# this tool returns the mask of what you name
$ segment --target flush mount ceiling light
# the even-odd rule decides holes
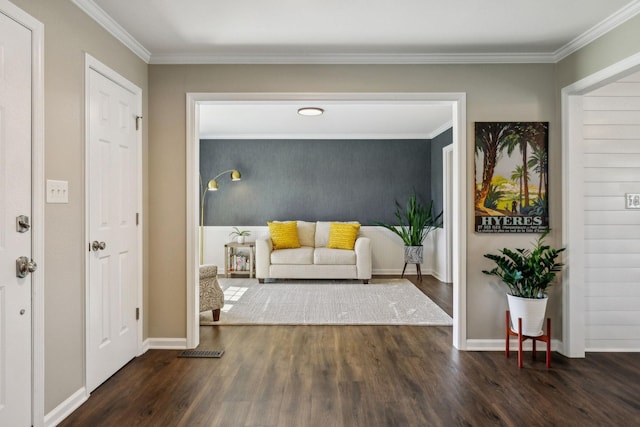
[[[317,116],[321,115],[325,112],[322,108],[316,107],[304,107],[297,110],[298,114],[306,116]]]

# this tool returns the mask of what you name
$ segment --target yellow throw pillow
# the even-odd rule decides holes
[[[268,222],[268,225],[274,249],[278,249],[299,248],[300,246],[297,229],[297,221],[291,221],[289,222]]]
[[[353,250],[359,232],[360,224],[350,223],[331,223],[330,226],[328,248]]]

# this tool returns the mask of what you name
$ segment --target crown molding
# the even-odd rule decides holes
[[[150,63],[151,53],[109,15],[92,0],[70,0],[79,8],[100,25],[146,63]]]
[[[449,121],[437,128],[428,135],[427,139],[433,139],[449,129],[453,127],[453,121]]]
[[[640,13],[640,0],[634,1],[599,23],[554,52],[504,53],[458,53],[424,54],[299,54],[279,55],[249,54],[242,55],[230,54],[152,54],[92,0],[70,0],[144,61],[151,64],[391,64],[493,64],[556,63],[592,42]]]
[[[150,64],[368,64],[485,64],[512,63],[555,63],[554,53],[461,53],[459,54],[302,54],[280,55],[252,55],[213,54],[193,55],[177,54],[151,55]]]
[[[640,0],[635,0],[612,15],[608,17],[568,43],[553,54],[554,62],[558,62],[564,59],[573,53],[586,46],[605,34],[619,26],[628,20],[636,16],[640,11]]]

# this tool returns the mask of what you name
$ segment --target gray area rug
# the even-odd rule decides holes
[[[233,279],[219,278],[219,283],[225,294],[225,306],[222,310],[219,322],[213,322],[211,312],[200,313],[201,325],[384,325],[452,325],[452,318],[406,279],[374,279],[367,285],[353,281],[305,281],[301,280],[259,284],[257,279]]]

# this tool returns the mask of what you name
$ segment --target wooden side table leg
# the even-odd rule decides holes
[[[404,276],[405,271],[406,269],[407,263],[405,262],[401,276],[402,279]]]
[[[505,327],[506,325],[505,334],[505,354],[506,358],[509,358],[510,348],[510,332],[509,323],[510,317],[510,313],[507,309],[506,314],[506,320]]]
[[[416,267],[418,276],[418,280],[421,281],[422,281],[421,267],[420,264],[416,264]]]
[[[532,359],[535,360],[536,360],[536,345],[537,339],[533,338],[532,341]]]
[[[518,318],[518,367],[521,368],[523,367],[522,352],[523,352],[522,347],[523,340],[522,329],[522,318]]]

